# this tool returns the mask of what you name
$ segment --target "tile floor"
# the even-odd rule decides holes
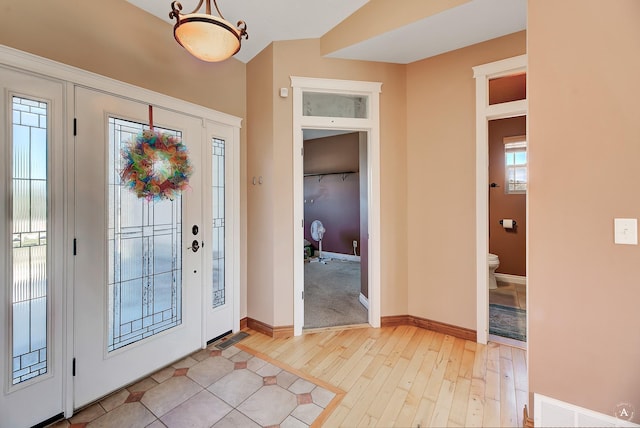
[[[526,310],[526,286],[523,284],[505,283],[507,282],[497,281],[498,288],[496,289],[489,290],[489,303],[498,304],[505,306],[509,306]]]
[[[342,397],[342,391],[315,379],[304,376],[294,370],[264,356],[253,355],[249,349],[233,346],[221,351],[212,345],[128,387],[118,391],[80,411],[69,419],[52,424],[50,428],[117,427],[147,427],[152,428],[169,427],[248,427],[307,427],[326,418]]]

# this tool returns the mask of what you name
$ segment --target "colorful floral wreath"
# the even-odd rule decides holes
[[[173,135],[152,130],[145,130],[134,137],[122,148],[121,153],[124,163],[120,176],[124,184],[130,188],[140,198],[144,198],[149,201],[167,199],[172,200],[188,187],[189,178],[193,172],[186,147],[179,138]]]

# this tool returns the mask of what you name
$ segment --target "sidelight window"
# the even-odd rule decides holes
[[[13,184],[12,239],[13,284],[12,289],[12,364],[14,385],[46,373],[48,369],[48,305],[49,275],[47,237],[48,223],[48,179],[47,175],[48,103],[13,95],[12,102],[12,145],[13,157],[12,180]]]

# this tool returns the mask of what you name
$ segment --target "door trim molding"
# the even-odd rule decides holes
[[[488,314],[488,263],[487,259],[489,251],[488,222],[488,191],[489,187],[488,178],[488,120],[527,115],[527,99],[499,104],[489,105],[489,80],[495,78],[527,71],[527,54],[472,67],[476,85],[476,250],[477,318],[476,323],[477,343],[487,344],[488,338],[489,323]]]
[[[380,144],[379,117],[379,99],[382,83],[290,76],[293,93],[293,223],[293,256],[294,278],[293,291],[294,311],[294,335],[301,335],[304,324],[304,302],[302,296],[304,289],[304,271],[303,250],[304,234],[302,226],[304,221],[303,198],[303,158],[301,154],[303,147],[303,129],[329,129],[363,131],[367,133],[367,162],[369,234],[368,289],[368,298],[369,302],[368,321],[372,327],[380,327],[381,308],[380,260],[381,256],[380,239]],[[369,117],[365,119],[303,116],[302,95],[304,91],[349,94],[359,94],[369,97]]]
[[[142,99],[146,103],[160,106],[168,110],[210,120],[222,124],[241,128],[242,118],[218,111],[183,100],[133,85],[62,63],[4,46],[0,46],[0,61],[15,68],[37,73],[45,77],[53,77],[74,84],[111,93],[126,99],[140,102]]]

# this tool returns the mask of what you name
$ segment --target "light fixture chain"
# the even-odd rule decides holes
[[[175,19],[179,20],[179,15],[183,8],[182,4],[178,1],[173,1],[171,4],[172,11],[168,14],[170,19],[176,18]],[[189,12],[192,14],[197,12],[201,7],[204,1],[205,0],[199,0],[198,4],[192,12]],[[207,4],[206,9],[208,14],[210,14],[210,0],[207,0]]]
[[[220,17],[220,18],[225,19],[220,10],[217,4],[217,0],[213,0],[214,4],[215,7],[217,12]],[[208,7],[210,10],[210,0],[208,0]],[[209,14],[211,13],[209,9]]]

